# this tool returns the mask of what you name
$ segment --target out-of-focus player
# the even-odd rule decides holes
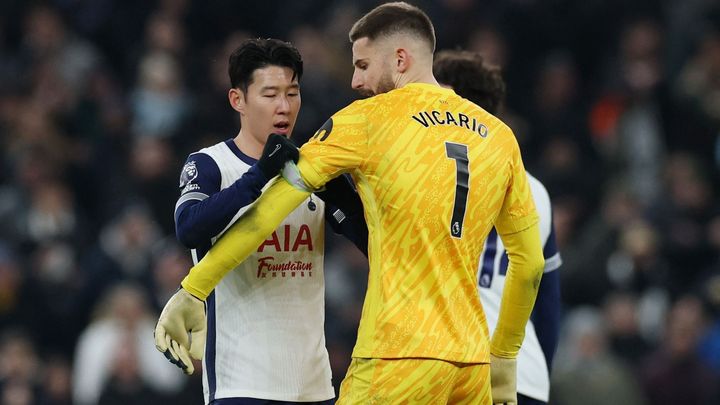
[[[515,403],[516,358],[535,299],[544,264],[536,211],[516,140],[508,126],[476,105],[439,86],[431,71],[435,41],[433,25],[422,11],[406,3],[386,3],[374,9],[356,22],[350,32],[355,70],[352,82],[355,88],[375,96],[351,104],[334,115],[301,150],[296,170],[285,170],[230,229],[183,281],[181,290],[168,302],[158,323],[156,340],[166,339],[174,349],[181,352],[194,349],[187,335],[203,324],[202,303],[187,294],[204,300],[227,272],[251,254],[284,217],[329,180],[344,173],[351,173],[363,203],[369,232],[368,250],[370,265],[368,288],[351,365],[341,386],[339,403]],[[498,324],[491,341],[477,290],[477,264],[485,239],[494,225],[508,250],[509,264]]]
[[[202,353],[203,331],[196,329],[191,347],[195,358],[203,357],[203,383],[206,404],[304,403],[331,403],[334,396],[329,362],[324,339],[324,282],[323,277],[324,215],[336,230],[342,231],[342,227],[322,200],[311,196],[289,214],[249,257],[228,273],[207,298],[207,343]],[[252,39],[241,44],[230,57],[228,69],[231,85],[228,95],[230,106],[240,114],[241,129],[235,137],[191,154],[183,167],[180,180],[181,194],[176,205],[175,215],[177,236],[182,243],[191,249],[195,263],[202,258],[216,240],[256,199],[267,182],[278,174],[285,162],[298,157],[297,148],[286,138],[291,134],[301,105],[299,81],[304,71],[300,53],[288,43],[273,39]],[[173,343],[160,341],[157,346],[188,374],[193,372],[193,366],[186,354],[173,349]],[[348,182],[345,191],[353,191]]]
[[[562,263],[555,241],[550,198],[542,183],[528,174],[531,189],[540,220],[539,224],[545,262],[545,269],[531,318],[526,327],[524,341],[518,356],[518,366],[517,388],[519,405],[537,405],[547,403],[550,389],[549,374],[559,334],[561,301],[558,269]],[[475,103],[494,115],[500,111],[505,99],[505,84],[499,68],[486,65],[480,55],[472,52],[452,50],[439,52],[435,57],[433,72],[438,82],[451,88],[459,95]],[[480,295],[490,331],[494,330],[497,321],[508,264],[508,257],[503,244],[494,228],[489,235],[479,262],[479,276],[478,283]]]

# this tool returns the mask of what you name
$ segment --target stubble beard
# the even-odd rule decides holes
[[[383,94],[395,89],[395,84],[392,78],[392,73],[387,69],[380,78],[377,86],[377,90],[375,94]]]
[[[390,91],[395,89],[395,84],[389,71],[385,71],[380,77],[377,86],[376,91],[369,89],[359,89],[357,90],[360,95],[365,98],[374,96],[380,94],[386,93]]]

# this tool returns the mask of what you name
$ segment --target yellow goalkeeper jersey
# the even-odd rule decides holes
[[[369,232],[369,280],[353,358],[430,358],[469,363],[489,362],[488,329],[476,287],[478,262],[485,238],[494,225],[501,236],[523,230],[537,223],[537,216],[517,142],[512,132],[503,122],[449,89],[427,84],[414,83],[381,95],[355,102],[332,116],[302,149],[298,167],[303,178],[310,186],[318,188],[341,173],[348,172],[353,176],[363,203]]]

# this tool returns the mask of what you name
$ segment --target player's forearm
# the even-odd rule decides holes
[[[188,248],[196,248],[217,235],[228,226],[239,210],[255,201],[261,193],[262,189],[268,180],[257,167],[253,165],[243,176],[230,186],[215,193],[203,200],[189,200],[180,205],[176,211],[176,234],[179,241]]]
[[[508,253],[509,263],[500,309],[498,321],[491,343],[491,352],[498,357],[511,358],[516,357],[524,338],[525,327],[532,311],[543,271],[544,263],[538,225],[536,224],[522,231],[507,235],[502,235],[502,239]]]
[[[281,178],[277,178],[272,184],[242,216],[229,228],[197,265],[192,268],[182,283],[183,288],[195,296],[204,300],[221,280],[225,274],[245,260],[260,245],[298,205],[308,197],[310,193],[298,190]]]

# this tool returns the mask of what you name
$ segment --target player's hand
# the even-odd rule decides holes
[[[516,383],[517,373],[516,369],[517,361],[516,359],[501,358],[491,354],[491,388],[493,404],[513,405],[517,405],[517,394]]]
[[[258,166],[268,180],[278,175],[285,163],[290,160],[297,162],[299,158],[299,152],[297,147],[285,136],[277,134],[271,134],[268,138],[262,154],[257,163]]]
[[[198,360],[202,359],[206,337],[206,323],[205,302],[192,295],[181,287],[169,300],[162,311],[155,329],[154,335],[156,348],[165,355],[168,360],[180,368],[188,375],[192,374],[194,370],[191,357]]]

